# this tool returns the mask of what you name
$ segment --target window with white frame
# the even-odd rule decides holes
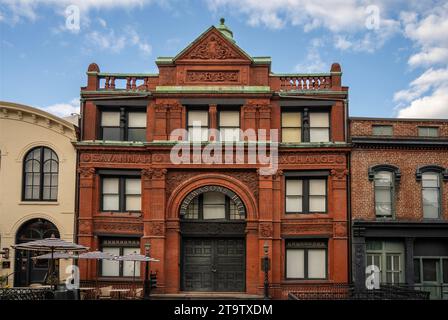
[[[310,137],[309,142],[328,142],[330,133],[329,116],[329,112],[309,112],[310,133]]]
[[[289,143],[298,143],[302,142],[302,116],[301,112],[282,112],[281,118],[282,128],[282,142]]]
[[[141,211],[141,181],[140,177],[132,176],[102,176],[101,183],[102,183],[101,204],[102,211],[107,211],[124,212]]]
[[[282,112],[281,117],[281,127],[282,131],[281,135],[283,143],[319,142],[330,142],[330,112],[326,111],[310,111],[306,108],[300,111],[294,110],[286,107]]]
[[[134,277],[134,272],[136,277],[140,277],[140,262],[125,261],[107,260],[102,260],[101,263],[100,275],[104,277]],[[134,253],[139,254],[140,252],[140,243],[138,239],[116,238],[111,238],[107,239],[103,239],[101,243],[103,253],[104,252],[109,253],[115,256],[120,256]]]
[[[381,217],[392,217],[393,213],[393,204],[394,182],[394,176],[393,172],[389,171],[379,171],[375,173],[374,177],[375,199],[375,208],[376,216]]]
[[[418,135],[421,137],[438,137],[439,135],[438,127],[419,127],[418,130]]]
[[[286,279],[327,279],[327,242],[323,240],[286,240],[286,258],[285,275]]]
[[[219,122],[220,140],[225,142],[232,141],[240,141],[240,115],[239,111],[233,110],[219,110]]]
[[[110,109],[105,109],[101,111],[100,132],[102,140],[121,141],[146,141],[147,116],[145,110],[140,108],[128,108],[120,107],[122,108]]]
[[[424,172],[422,175],[422,188],[423,210],[423,214],[424,218],[433,219],[439,218],[440,214],[440,174],[436,172]]]
[[[380,272],[380,283],[395,284],[403,283],[404,279],[403,267],[404,251],[404,245],[402,241],[388,240],[374,240],[368,239],[366,242],[366,266],[376,265]]]
[[[286,213],[325,213],[327,210],[327,179],[323,178],[315,178],[298,176],[299,177],[291,176],[287,176],[285,180],[285,208]]]
[[[209,137],[208,134],[209,124],[209,120],[208,109],[206,110],[189,110],[187,116],[188,120],[187,121],[187,127],[189,136],[189,140],[195,142],[203,142],[208,141]]]

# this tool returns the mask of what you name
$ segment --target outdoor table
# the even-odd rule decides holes
[[[127,292],[131,291],[129,290],[131,289],[112,289],[110,290],[111,294],[113,292],[117,292],[118,294],[118,299],[121,299],[121,294]]]

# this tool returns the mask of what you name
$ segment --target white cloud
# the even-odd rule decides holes
[[[86,41],[89,48],[95,47],[100,49],[114,53],[118,53],[122,51],[125,47],[137,47],[143,56],[149,56],[152,51],[152,46],[145,40],[140,36],[134,28],[127,26],[124,31],[118,34],[112,29],[107,29],[103,31],[92,31],[86,34]]]
[[[429,95],[421,97],[412,101],[408,106],[398,111],[398,117],[405,118],[448,118],[448,86],[444,86],[437,89]]]
[[[80,105],[79,98],[75,98],[70,101],[66,103],[58,103],[44,107],[40,108],[45,111],[53,114],[60,117],[65,117],[69,116],[73,113],[79,114],[80,112]]]
[[[75,5],[80,9],[81,13],[87,15],[89,11],[96,9],[96,10],[120,8],[128,9],[132,9],[136,7],[142,7],[153,2],[152,0],[0,0],[0,3],[4,9],[8,9],[8,19],[2,19],[11,23],[16,23],[24,19],[25,20],[35,21],[39,16],[37,12],[38,7],[45,6],[54,8],[54,10],[64,16],[64,13],[65,8],[71,5]]]
[[[427,68],[422,74],[410,83],[409,88],[398,91],[394,95],[394,99],[397,103],[398,117],[402,117],[421,118],[425,117],[432,118],[448,118],[448,7],[448,2],[433,6],[420,15],[414,12],[401,12],[400,17],[404,30],[404,36],[414,42],[416,51],[409,58],[408,63],[411,68]]]
[[[310,45],[307,50],[307,54],[305,60],[305,62],[297,64],[294,68],[296,72],[301,73],[309,73],[324,72],[329,70],[329,65],[322,60],[320,53],[320,51],[323,46],[323,39],[316,38],[311,40]]]

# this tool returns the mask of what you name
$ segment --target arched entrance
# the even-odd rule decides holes
[[[246,216],[246,209],[239,196],[229,189],[221,186],[211,185],[198,188],[188,194],[182,202],[180,207],[181,231],[181,291],[202,291],[241,292],[245,291],[245,276],[246,244],[245,238]]]
[[[44,283],[46,274],[48,271],[49,260],[36,260],[31,258],[33,257],[44,253],[45,252],[27,251],[17,250],[15,256],[15,277],[14,286],[27,286],[33,283]],[[58,238],[60,237],[59,231],[54,224],[47,220],[38,218],[39,219],[33,219],[26,222],[19,228],[16,234],[16,244],[47,238],[49,238],[53,235]]]

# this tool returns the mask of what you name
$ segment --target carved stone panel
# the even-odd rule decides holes
[[[232,71],[208,71],[190,70],[186,72],[186,78],[185,82],[188,83],[239,83],[239,71],[236,70]]]

